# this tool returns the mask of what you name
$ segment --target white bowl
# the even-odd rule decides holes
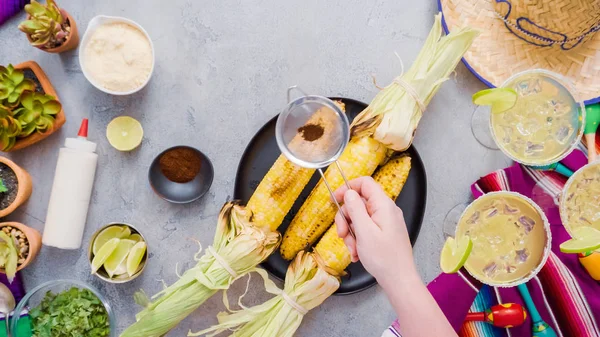
[[[106,93],[114,95],[129,95],[138,92],[146,86],[153,74],[155,62],[155,55],[153,43],[147,31],[139,24],[127,18],[110,16],[99,15],[91,19],[80,43],[79,60],[80,67],[86,79],[96,88]],[[115,91],[107,89],[95,81],[93,77],[86,72],[84,52],[93,32],[100,26],[106,23],[115,23],[113,22],[126,23],[140,30],[145,35],[149,42],[152,50],[152,64],[150,72],[145,82],[137,88],[129,91]]]

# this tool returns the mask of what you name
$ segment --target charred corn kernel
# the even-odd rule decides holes
[[[277,229],[312,176],[315,170],[300,167],[288,161],[284,155],[280,155],[276,161],[264,177],[247,203],[247,208],[252,211],[253,216],[252,221],[258,225],[268,227],[273,231]],[[330,127],[336,123],[334,115],[325,111],[317,111],[309,120],[306,124],[315,124],[320,125],[324,128]],[[296,135],[292,140],[288,146],[291,149],[301,149],[314,144],[307,144],[307,141],[303,139],[301,135]],[[334,102],[345,112],[345,106],[341,101]]]
[[[351,256],[344,242],[337,234],[337,228],[334,223],[327,231],[316,245],[315,250],[327,267],[331,268],[338,273],[342,273],[348,266],[351,262]],[[407,179],[411,166],[411,158],[407,156],[393,158],[380,168],[373,176],[374,180],[383,188],[385,192],[391,199],[395,200],[400,193]]]
[[[330,226],[334,219],[337,209],[331,198],[328,189],[321,179],[292,221],[285,234],[280,250],[283,258],[290,260],[294,258],[298,252],[307,246],[316,242]],[[356,139],[352,139],[338,160],[340,166],[348,180],[364,176],[370,176],[385,159],[387,154],[387,148],[369,136]],[[332,165],[325,172],[326,179],[333,190],[343,185],[344,181],[336,165]]]

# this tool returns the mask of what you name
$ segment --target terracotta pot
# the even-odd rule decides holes
[[[71,15],[65,10],[61,9],[61,14],[65,17],[69,24],[71,30],[64,43],[57,47],[48,49],[44,47],[40,46],[41,47],[35,46],[39,49],[49,53],[60,53],[68,51],[74,49],[78,46],[79,40],[79,36],[77,26],[75,21]],[[31,44],[33,42],[29,35],[26,35]],[[30,16],[27,17],[30,18]]]
[[[9,152],[25,148],[38,142],[46,138],[56,131],[61,128],[66,121],[64,110],[62,109],[55,117],[55,121],[52,129],[50,129],[43,133],[35,132],[24,138],[18,138],[14,146],[9,150],[4,152]],[[15,69],[31,69],[35,74],[42,87],[43,91],[59,100],[58,96],[47,76],[45,73],[37,63],[33,61],[28,61],[17,65],[16,64]]]
[[[15,222],[4,222],[0,224],[0,230],[6,226],[10,226],[18,229],[24,233],[29,244],[29,252],[28,256],[25,260],[25,262],[18,266],[17,271],[24,269],[26,267],[35,259],[41,248],[42,242],[42,237],[39,231],[36,230],[21,223]],[[0,269],[0,273],[5,273],[4,269]]]
[[[6,208],[0,211],[0,218],[7,216],[26,201],[27,201],[30,196],[32,192],[32,183],[31,178],[27,171],[22,168],[6,157],[0,156],[0,163],[3,163],[11,168],[15,174],[17,178],[18,190],[15,200]]]

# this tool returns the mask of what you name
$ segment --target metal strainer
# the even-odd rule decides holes
[[[341,207],[334,197],[332,188],[325,178],[323,169],[334,162],[349,190],[350,188],[348,181],[337,160],[342,154],[350,139],[350,128],[348,119],[344,112],[331,100],[322,96],[308,95],[295,85],[287,89],[288,103],[286,108],[278,117],[275,130],[277,143],[280,149],[287,159],[299,166],[318,170],[338,209],[341,213]],[[294,99],[291,98],[293,90],[298,91],[304,95]],[[349,224],[349,232],[354,236],[351,226]]]

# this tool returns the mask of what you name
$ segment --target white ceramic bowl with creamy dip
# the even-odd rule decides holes
[[[114,95],[129,95],[138,92],[146,86],[153,74],[155,62],[155,55],[153,43],[149,35],[143,27],[137,23],[127,18],[100,15],[93,18],[89,23],[85,33],[81,41],[79,51],[79,61],[82,72],[88,81],[96,88],[106,93]],[[106,24],[110,24],[113,23],[122,23],[127,24],[137,29],[145,36],[149,43],[152,55],[151,56],[151,63],[150,70],[146,79],[138,86],[133,89],[124,91],[111,90],[102,85],[88,70],[86,66],[86,51],[92,37],[98,28]]]

